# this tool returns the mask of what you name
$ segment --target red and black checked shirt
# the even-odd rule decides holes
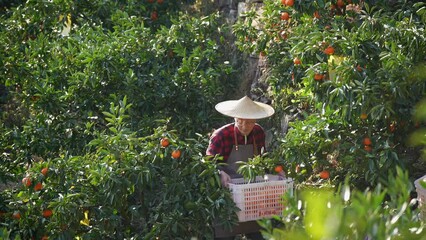
[[[234,139],[234,128],[237,133],[237,139],[238,145],[245,145],[245,137],[239,131],[237,127],[235,127],[235,123],[230,123],[218,129],[212,134],[208,148],[205,155],[213,156],[217,154],[224,157],[223,158],[226,162],[230,154],[234,145],[235,140]],[[247,144],[253,144],[253,136],[255,139],[259,155],[261,152],[261,148],[265,146],[265,134],[263,129],[260,125],[256,124],[253,129],[251,133],[247,137]]]

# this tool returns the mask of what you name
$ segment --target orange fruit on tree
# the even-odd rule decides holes
[[[159,4],[161,4],[165,1],[163,0],[157,0],[158,5]]]
[[[43,187],[41,182],[39,182],[34,186],[34,190],[36,191],[40,191],[42,188]]]
[[[172,154],[172,158],[177,159],[181,156],[181,151],[178,149],[177,149],[173,151]]]
[[[373,143],[372,142],[370,138],[369,137],[365,137],[363,140],[363,144],[369,146]]]
[[[323,74],[319,73],[315,73],[314,78],[314,80],[319,81],[323,79]]]
[[[162,147],[166,147],[169,146],[170,142],[169,142],[168,138],[162,138],[160,142],[160,143]]]
[[[295,57],[293,61],[295,65],[300,65],[301,64],[301,60],[300,59],[296,57],[296,59]]]
[[[21,215],[19,211],[15,211],[12,215],[13,218],[16,219],[20,219],[21,217]]]
[[[288,12],[282,12],[281,15],[280,19],[283,20],[287,20],[285,21],[289,20],[290,16]]]
[[[279,173],[283,171],[283,167],[281,165],[277,165],[276,167],[275,165],[274,171],[277,173]]]
[[[41,239],[42,240],[48,240],[49,239],[48,236],[44,235]]]
[[[313,18],[320,19],[320,15],[318,11],[315,11],[313,15],[315,17]]]
[[[337,0],[336,4],[339,8],[343,8],[345,5],[344,1],[342,0]]]
[[[326,170],[324,170],[320,172],[319,175],[321,179],[328,179],[330,177],[330,173]]]
[[[323,52],[328,55],[330,55],[334,54],[335,51],[334,46],[333,48],[330,44]]]
[[[368,115],[365,113],[361,113],[360,118],[363,120],[367,119]]]
[[[50,209],[47,209],[43,210],[43,214],[42,212],[43,217],[48,218],[52,216],[53,215],[53,211]]]
[[[22,180],[23,185],[27,187],[31,186],[32,183],[30,178],[28,177],[24,177]]]
[[[48,171],[48,167],[46,167],[42,169],[41,172],[44,176],[47,176]]]
[[[294,0],[285,0],[285,5],[291,7],[294,5]]]

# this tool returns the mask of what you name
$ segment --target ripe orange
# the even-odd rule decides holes
[[[288,7],[292,7],[294,4],[294,0],[285,0],[285,5],[290,6]]]
[[[163,0],[157,0],[158,5],[159,4],[161,4],[165,1]]]
[[[315,17],[313,18],[320,19],[320,15],[318,11],[315,11],[313,15]]]
[[[371,152],[372,151],[372,147],[369,145],[364,145],[364,150],[368,152]]]
[[[337,0],[337,3],[336,3],[339,8],[343,8],[345,5],[344,1],[342,0]]]
[[[365,137],[363,140],[363,144],[369,146],[373,143],[372,142],[370,138],[369,137]]]
[[[42,240],[48,240],[48,236],[44,235],[41,239]]]
[[[358,72],[362,72],[363,70],[361,66],[359,64],[358,66],[357,64],[356,69]]]
[[[301,60],[300,59],[296,57],[296,59],[295,57],[293,61],[295,65],[300,65],[301,64]]]
[[[177,159],[181,156],[181,151],[177,149],[173,151],[172,154],[172,158]]]
[[[365,113],[361,113],[360,118],[363,120],[367,119],[368,115]]]
[[[327,47],[323,52],[328,55],[330,55],[334,54],[335,51],[333,47],[331,45]]]
[[[330,173],[326,170],[324,170],[320,172],[319,175],[321,179],[328,179],[330,177]]]
[[[44,176],[46,176],[48,172],[48,167],[46,167],[42,169],[41,172]]]
[[[32,183],[30,178],[28,177],[24,177],[22,180],[23,185],[27,187],[31,186]]]
[[[277,165],[274,169],[275,172],[278,173],[282,172],[283,171],[283,167],[281,165]]]
[[[151,20],[156,21],[158,19],[158,15],[157,11],[153,11],[151,14]]]
[[[169,142],[168,138],[162,138],[160,142],[162,147],[166,147],[169,146],[170,142]]]
[[[281,20],[287,20],[285,21],[289,20],[290,16],[288,12],[282,12],[281,14],[281,18],[280,16]]]
[[[43,214],[42,212],[43,217],[48,218],[52,216],[53,215],[53,211],[49,209],[47,209],[43,210]]]
[[[14,219],[20,219],[21,217],[21,215],[19,211],[15,211],[12,216]]]
[[[41,182],[39,182],[34,186],[34,190],[36,191],[40,191],[43,187]]]
[[[317,73],[314,75],[314,80],[319,81],[323,79],[323,74]]]
[[[288,0],[281,0],[281,3],[284,5],[286,5],[286,1]]]

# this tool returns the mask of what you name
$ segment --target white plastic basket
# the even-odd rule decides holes
[[[277,215],[281,216],[284,208],[282,201],[282,196],[287,192],[293,195],[293,180],[290,178],[284,178],[274,175],[267,175],[264,177],[257,177],[253,182],[248,182],[242,178],[234,179],[229,183],[229,187],[233,196],[233,200],[241,211],[237,212],[239,222],[243,222],[261,219],[262,218],[268,218]]]
[[[426,190],[419,182],[424,180],[422,179],[426,179],[426,175],[422,177],[416,180],[415,180],[414,184],[416,189],[417,195],[417,199],[419,203],[419,207],[421,216],[424,218],[426,217]]]

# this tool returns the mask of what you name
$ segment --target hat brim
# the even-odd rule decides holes
[[[239,100],[230,100],[218,103],[215,107],[217,111],[226,116],[237,118],[248,119],[260,119],[269,117],[273,115],[275,111],[272,107],[264,103],[253,101],[249,97],[244,97]]]

